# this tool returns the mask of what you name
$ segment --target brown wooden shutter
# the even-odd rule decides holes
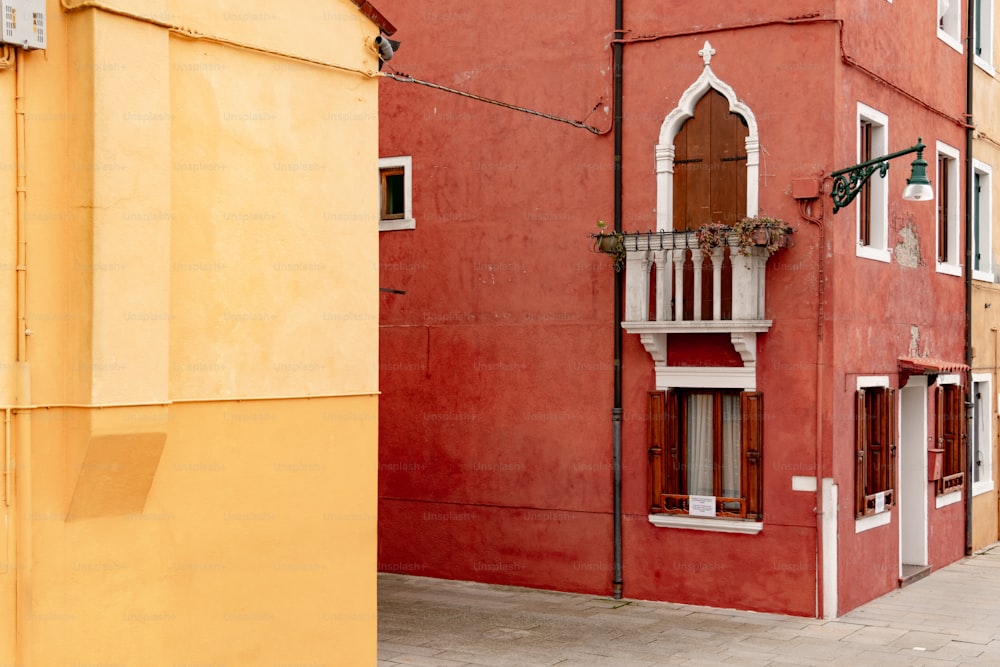
[[[966,404],[964,393],[960,386],[956,385],[955,398],[957,405],[957,410],[958,420],[957,429],[959,437],[958,471],[965,472],[968,458],[968,426]],[[966,474],[963,478],[963,483],[967,483],[971,485],[973,479]]]
[[[884,474],[885,484],[882,490],[892,490],[891,504],[895,506],[897,495],[896,484],[897,470],[896,459],[897,451],[897,420],[896,397],[895,389],[888,388],[883,391],[884,408],[882,412],[884,433],[883,444],[883,459],[885,467]]]
[[[665,465],[664,492],[668,494],[678,494],[686,492],[686,486],[681,486],[683,448],[684,442],[681,436],[678,419],[679,411],[679,392],[667,389],[664,414],[665,450]]]
[[[967,442],[967,426],[965,416],[965,402],[961,385],[948,385],[938,388],[937,398],[939,403],[938,412],[939,432],[938,447],[944,449],[944,476],[960,475],[964,472]],[[948,488],[954,488],[962,483],[964,479],[958,481],[952,480]]]
[[[648,452],[649,462],[648,487],[650,511],[654,512],[662,510],[660,496],[664,489],[664,454],[665,440],[664,427],[665,393],[661,391],[648,392],[649,413],[648,438],[649,448]]]
[[[709,222],[720,222],[731,225],[743,217],[746,211],[746,172],[747,158],[745,141],[749,131],[740,117],[730,112],[728,100],[716,90],[709,90],[696,104],[693,117],[686,121],[674,140],[674,231],[691,231]]]
[[[743,461],[741,468],[741,488],[747,504],[746,517],[762,521],[763,472],[762,455],[762,426],[763,420],[762,395],[757,392],[743,392],[740,396],[741,420],[741,442]]]
[[[856,435],[855,493],[855,510],[856,516],[864,515],[865,510],[866,481],[865,476],[868,441],[867,426],[868,418],[865,407],[865,389],[859,389],[856,394],[856,411],[855,415]]]

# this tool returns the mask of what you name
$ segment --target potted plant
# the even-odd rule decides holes
[[[607,224],[602,220],[598,220],[596,224],[598,231],[591,236],[594,238],[594,251],[612,255],[614,262],[614,267],[616,271],[620,271],[624,266],[625,259],[624,236],[622,233],[614,231],[607,231]]]
[[[727,240],[729,233],[733,230],[729,226],[719,223],[714,222],[703,225],[697,229],[695,233],[697,242],[700,249],[706,254],[710,254],[713,249],[726,245]]]
[[[787,236],[791,230],[784,221],[766,216],[748,216],[737,222],[732,228],[736,235],[741,254],[749,256],[751,247],[763,247],[769,256],[787,245]]]

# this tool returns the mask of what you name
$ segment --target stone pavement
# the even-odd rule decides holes
[[[714,666],[839,665],[862,667],[990,665],[1000,667],[1000,544],[831,621],[663,603],[627,600],[389,574],[379,574],[379,667],[402,665],[423,667],[590,666],[641,667],[664,665]]]

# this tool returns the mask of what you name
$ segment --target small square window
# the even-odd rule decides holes
[[[415,229],[415,221],[412,214],[412,160],[410,156],[379,158],[380,188],[379,231],[387,231],[409,229]]]

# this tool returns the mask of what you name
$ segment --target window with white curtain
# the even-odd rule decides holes
[[[759,393],[736,390],[694,389],[674,389],[650,393],[650,471],[651,513],[676,514],[761,520],[762,481],[761,445],[762,435],[762,399]]]

